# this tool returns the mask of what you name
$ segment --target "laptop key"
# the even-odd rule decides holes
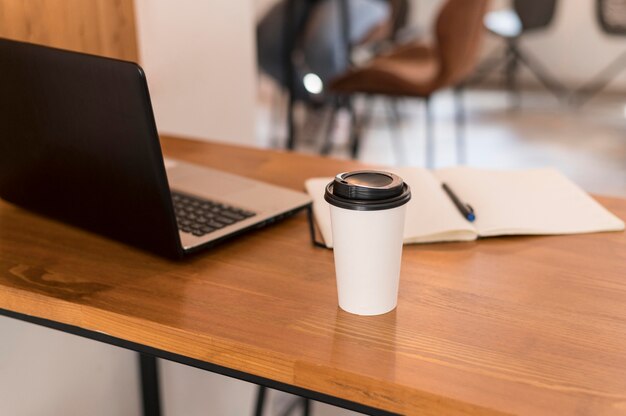
[[[220,214],[222,214],[222,216],[227,217],[238,222],[246,218],[244,216],[234,212],[228,211],[224,211]]]
[[[226,204],[172,192],[172,199],[176,217],[180,230],[198,236],[204,235],[255,215],[256,213],[236,207],[230,206]]]
[[[222,215],[223,216],[218,216],[214,219],[216,220],[227,225],[233,224],[235,221]]]
[[[257,215],[253,212],[241,209],[236,209],[235,211],[239,214],[247,218],[252,217],[252,216]]]
[[[214,220],[212,220],[208,222],[207,225],[217,229],[223,228],[225,225],[225,224],[218,222]]]

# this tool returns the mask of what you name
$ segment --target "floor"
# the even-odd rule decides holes
[[[466,141],[466,164],[475,167],[503,169],[535,167],[556,167],[584,189],[591,193],[626,197],[626,94],[610,94],[597,97],[578,108],[570,104],[560,102],[545,91],[536,90],[524,91],[518,105],[514,105],[510,95],[506,91],[495,89],[469,90],[464,97],[467,112]],[[389,128],[388,103],[383,99],[376,99],[371,124],[364,134],[358,159],[369,164],[425,166],[424,107],[418,100],[403,100],[399,105],[401,116],[400,128],[394,131]],[[261,84],[257,130],[259,145],[283,149],[286,137],[284,111],[271,109],[285,106],[285,100],[268,81]],[[436,167],[456,165],[455,130],[452,94],[444,91],[434,99],[436,146]],[[296,116],[298,131],[296,152],[318,153],[324,140],[329,112],[324,110],[312,111],[297,107]],[[348,158],[347,141],[350,120],[347,113],[341,113],[332,131],[333,149],[331,157]],[[315,416],[348,416],[356,413],[315,402]],[[293,399],[279,392],[273,392],[274,407],[282,408]]]
[[[522,92],[519,106],[514,106],[508,92],[500,90],[469,90],[464,99],[467,114],[466,139],[467,146],[466,165],[496,169],[555,166],[587,191],[599,194],[626,196],[626,94],[615,94],[596,97],[579,108],[558,101],[546,92],[538,90]],[[424,165],[424,105],[419,100],[404,100],[399,103],[401,118],[400,129],[389,129],[388,102],[380,98],[375,100],[372,120],[362,139],[361,150],[358,157],[361,161],[377,165]],[[443,92],[434,99],[436,155],[436,167],[444,167],[456,164],[454,119],[452,93]],[[261,90],[258,124],[258,140],[261,145],[269,147],[283,147],[285,135],[284,118],[280,111],[270,111],[269,101],[276,103],[277,95],[272,86],[265,85]],[[299,127],[296,152],[318,153],[323,141],[324,127],[328,114],[322,110],[312,112],[299,108],[296,114]],[[346,145],[348,134],[349,116],[340,113],[332,133],[333,145],[332,157],[349,158]],[[357,102],[357,106],[363,106],[363,102]]]

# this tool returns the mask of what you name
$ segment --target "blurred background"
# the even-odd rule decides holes
[[[146,70],[159,132],[184,137],[360,160],[368,164],[439,167],[460,164],[488,168],[556,167],[589,192],[626,197],[626,0],[403,0],[179,0],[0,0],[0,36],[140,62]],[[136,356],[131,352],[0,317],[0,415],[140,415]],[[168,362],[161,362],[164,415],[254,414],[257,386]],[[269,392],[263,415],[302,414],[302,402],[282,393]],[[311,415],[345,415],[353,413],[314,402]]]

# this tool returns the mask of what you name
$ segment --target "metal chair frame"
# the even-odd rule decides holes
[[[574,97],[575,103],[580,106],[584,104],[590,100],[605,88],[622,72],[626,69],[626,50],[595,75],[590,81],[575,91]],[[626,14],[618,17],[623,19],[621,24],[613,24],[607,18],[608,8],[612,0],[596,0],[596,17],[599,25],[606,34],[626,37]],[[624,9],[626,12],[626,4],[624,4]],[[620,0],[625,3],[626,1]]]

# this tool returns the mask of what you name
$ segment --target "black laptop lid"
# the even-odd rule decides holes
[[[137,64],[0,39],[0,197],[26,208],[169,257],[179,257],[182,252],[144,73]]]

